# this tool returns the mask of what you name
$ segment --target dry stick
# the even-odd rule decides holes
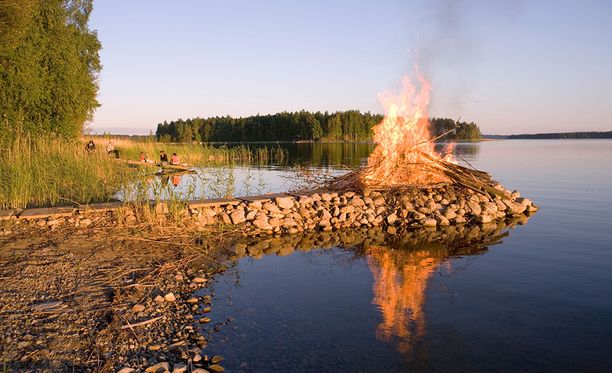
[[[122,317],[125,321],[128,324],[123,326],[122,325],[121,329],[125,329],[129,328],[131,332],[134,336],[136,340],[140,343],[140,340],[135,332],[134,328],[133,330],[133,325],[131,325],[127,319],[122,315]]]
[[[153,323],[158,320],[162,318],[164,316],[160,316],[140,322],[139,323],[131,324],[126,319],[127,324],[122,326],[121,329],[131,329],[133,332],[133,328],[135,327],[147,325]]]
[[[450,130],[432,139],[427,140],[417,144],[412,147],[412,149],[413,149],[421,145],[425,144],[429,142],[434,142],[439,139],[443,137],[453,131],[457,129],[459,126],[458,122],[461,118],[461,116],[459,116],[457,120],[455,122],[455,126]]]
[[[487,173],[476,170],[471,170],[465,167],[442,161],[431,159],[435,162],[444,167],[443,172],[459,184],[482,194],[494,194],[504,198],[503,193],[489,185],[490,177]],[[473,180],[467,180],[466,175],[471,176]],[[426,155],[427,157],[431,158],[430,156]]]
[[[472,164],[460,155],[458,154],[456,154],[457,157],[463,161],[473,170],[479,171],[472,165]]]

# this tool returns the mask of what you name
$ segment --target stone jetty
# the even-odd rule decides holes
[[[436,228],[454,225],[475,224],[482,225],[535,212],[539,209],[531,200],[521,197],[519,192],[506,190],[501,184],[496,184],[497,193],[484,193],[452,185],[444,185],[426,188],[412,188],[397,190],[366,190],[361,193],[351,191],[339,192],[332,191],[295,194],[279,194],[203,200],[184,202],[160,202],[151,204],[152,214],[161,217],[170,214],[179,218],[184,226],[198,228],[217,225],[239,226],[247,235],[290,234],[313,230],[328,231],[351,228],[387,227],[391,233],[395,227],[420,228]],[[46,209],[34,209],[22,211],[4,211],[2,216],[7,220],[27,221],[42,228],[54,228],[67,224],[82,228],[94,225],[102,219],[113,224],[134,224],[140,220],[137,205],[118,203],[108,203],[76,208],[69,207]],[[1,233],[8,234],[6,228]]]

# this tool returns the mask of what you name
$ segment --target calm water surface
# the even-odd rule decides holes
[[[612,371],[612,141],[604,140],[521,140],[459,145],[457,151],[474,166],[488,171],[504,185],[534,200],[542,209],[526,224],[492,233],[479,231],[416,239],[390,236],[377,232],[348,232],[362,237],[343,238],[311,235],[259,247],[253,242],[247,249],[252,255],[235,260],[235,266],[218,279],[214,286],[214,304],[212,317],[209,352],[227,357],[224,364],[229,371],[259,372],[264,371],[604,371]],[[317,149],[302,152],[300,163],[335,169],[341,163],[357,165],[367,156],[368,146],[347,152],[338,157],[322,156],[313,162]],[[287,184],[281,176],[288,171],[283,167],[258,168],[270,191],[286,190]]]

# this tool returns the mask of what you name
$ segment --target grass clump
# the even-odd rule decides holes
[[[133,174],[133,170],[107,156],[100,148],[90,154],[85,151],[82,142],[55,138],[34,138],[27,135],[22,135],[3,143],[4,152],[0,153],[0,209],[20,208],[79,204],[101,202],[112,200],[115,193]]]

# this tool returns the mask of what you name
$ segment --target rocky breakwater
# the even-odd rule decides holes
[[[0,216],[0,235],[7,235],[33,228],[54,230],[59,227],[92,228],[110,226],[136,226],[143,223],[168,224],[178,223],[181,227],[207,231],[218,226],[230,226],[240,230],[246,235],[254,236],[274,234],[295,234],[306,231],[329,231],[350,228],[384,227],[390,234],[399,227],[416,228],[433,228],[453,225],[488,224],[513,217],[528,216],[539,209],[530,199],[521,197],[518,191],[508,191],[498,184],[491,188],[494,192],[480,192],[453,184],[425,188],[407,188],[401,189],[334,192],[317,192],[297,194],[281,194],[169,203],[163,202],[153,203],[149,209],[137,204],[109,203],[89,206],[85,209],[80,207],[66,207],[5,212],[5,217]]]
[[[296,233],[313,230],[331,231],[346,228],[386,227],[387,231],[392,233],[397,227],[420,228],[433,228],[453,225],[476,224],[487,224],[513,217],[531,214],[539,209],[531,200],[521,197],[518,191],[510,192],[497,183],[496,187],[497,193],[482,193],[452,185],[447,185],[428,188],[414,188],[401,190],[353,192],[325,192],[297,195],[284,195],[251,197],[235,200],[231,203],[202,207],[190,206],[190,214],[194,217],[196,225],[201,226],[223,223],[230,225],[243,225],[245,232],[251,235],[266,234]]]

